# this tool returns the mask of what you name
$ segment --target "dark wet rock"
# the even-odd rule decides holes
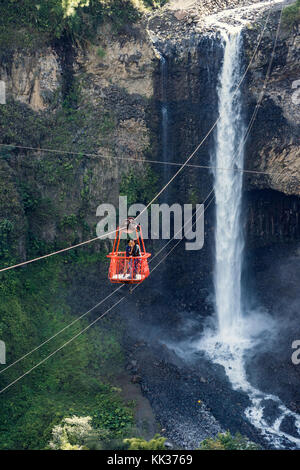
[[[272,400],[264,400],[263,399],[262,404],[264,407],[263,413],[264,419],[269,426],[270,426],[274,423],[277,418],[281,416],[281,411],[280,411],[278,403],[277,403]]]
[[[299,434],[295,425],[295,418],[291,416],[285,416],[280,426],[280,431],[281,431],[297,438],[299,438]]]
[[[138,350],[138,361],[141,366],[140,370],[142,391],[149,400],[157,420],[165,430],[164,434],[176,447],[189,449],[198,448],[201,441],[206,438],[216,436],[219,432],[223,432],[228,429],[234,434],[239,431],[253,440],[265,446],[267,445],[261,436],[249,423],[243,415],[243,411],[249,406],[249,399],[245,394],[233,391],[222,367],[211,363],[200,354],[191,367],[174,355],[169,349],[158,344],[152,343],[146,347]],[[163,362],[164,368],[156,367]],[[127,338],[128,344],[132,341]]]
[[[139,375],[133,375],[131,379],[132,383],[140,383],[142,381],[142,377]]]

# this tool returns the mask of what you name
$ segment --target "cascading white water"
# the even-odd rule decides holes
[[[233,336],[240,335],[241,303],[241,280],[242,256],[244,243],[241,227],[242,172],[236,170],[243,169],[244,156],[242,143],[244,131],[241,106],[240,91],[237,87],[241,77],[241,31],[236,29],[232,33],[222,32],[222,46],[224,50],[223,64],[219,77],[218,99],[219,103],[219,121],[217,127],[215,159],[213,163],[218,168],[214,172],[214,189],[216,201],[215,261],[214,283],[215,291],[215,305],[218,318],[219,334],[223,342],[229,341]],[[225,171],[221,168],[230,169]]]

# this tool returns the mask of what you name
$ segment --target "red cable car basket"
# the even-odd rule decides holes
[[[112,252],[107,255],[110,260],[110,266],[108,276],[109,280],[113,283],[138,284],[148,277],[150,273],[148,263],[148,259],[152,254],[146,252],[144,242],[140,225],[134,224],[132,219],[128,219],[126,222],[126,228],[122,228],[118,227],[114,243]],[[127,257],[125,251],[119,251],[119,247],[122,233],[133,233],[135,230],[135,238],[140,248],[141,256],[131,256]]]

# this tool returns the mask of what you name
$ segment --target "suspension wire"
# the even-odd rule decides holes
[[[5,368],[0,371],[0,374],[19,362],[37,350],[81,319],[94,310],[123,287],[123,283],[105,298],[89,310],[83,314],[61,330],[32,350]],[[271,58],[265,79],[263,88],[260,95],[260,99],[259,103],[261,103],[271,71],[272,64],[278,39],[280,27],[283,8],[282,6],[273,48]],[[243,147],[249,135],[257,114],[255,111],[259,105],[257,104],[251,118],[247,129],[243,139],[242,145]],[[150,261],[150,263],[163,251],[186,225],[192,220],[193,215],[180,229],[155,255]],[[152,272],[161,264],[178,245],[182,240],[181,238],[159,262],[153,269]],[[192,225],[192,228],[197,221],[204,213],[212,202],[214,198],[214,195],[201,214]],[[213,192],[214,188],[207,195],[202,204],[204,204]],[[22,376],[21,378],[43,362],[42,360],[40,363]],[[140,285],[138,284],[131,290],[134,290]],[[112,308],[120,302],[118,301]],[[199,207],[195,213],[196,216]],[[245,74],[240,82],[242,82]],[[0,393],[6,389],[5,387]],[[120,301],[124,299],[124,296]],[[105,314],[108,313],[109,309]],[[270,15],[270,10],[268,16]],[[98,318],[99,320],[102,316]],[[93,323],[89,325],[92,326]],[[256,49],[257,52],[258,47]]]
[[[171,178],[163,187],[152,199],[139,214],[134,220],[137,220],[152,204],[165,190],[183,170],[187,166],[189,162],[197,152],[215,128],[220,120],[220,115],[207,133],[194,150],[178,170]],[[95,241],[101,238],[107,237],[111,233],[115,233],[116,230],[109,233],[104,234],[103,236],[94,238],[66,248],[29,260],[19,263],[15,265],[0,269],[0,273],[9,270],[52,256]],[[258,43],[255,49],[251,59],[242,77],[233,94],[233,97],[237,93],[252,63],[257,52],[259,46],[261,42],[265,28],[269,19],[270,13],[270,8],[265,22],[265,26],[259,38]],[[74,152],[68,151],[63,151],[63,153],[74,154]],[[44,151],[52,151],[54,150],[48,149],[44,149]],[[0,145],[5,146],[9,146],[6,144],[0,144]],[[76,154],[81,154],[83,153],[77,152]]]
[[[248,138],[252,128],[257,115],[257,111],[256,111],[259,107],[263,98],[269,78],[270,78],[271,69],[275,54],[275,52],[279,35],[283,9],[283,4],[281,10],[273,47],[269,64],[262,89],[260,95],[258,102],[253,112],[250,120],[246,130],[244,134],[243,139],[238,151],[238,154],[240,154]],[[152,271],[153,272],[158,266],[178,245],[182,240],[181,238],[162,259],[155,267]],[[215,196],[213,196],[207,205],[204,211],[196,220],[192,225],[193,228],[199,217],[201,217],[205,211],[214,200]],[[249,64],[247,69],[239,83],[238,87],[239,87],[244,79],[247,72],[255,56],[253,56]],[[157,256],[165,249],[172,240],[171,238],[164,246],[156,255]],[[214,187],[209,193],[205,199],[203,203],[205,203],[210,196],[214,192]],[[270,15],[271,9],[269,9],[267,20],[264,27],[264,32]],[[216,167],[209,167],[214,169],[220,170],[220,168]],[[174,235],[173,239],[181,230],[181,229]],[[258,48],[258,44],[255,51],[255,55]],[[238,89],[238,88],[234,91],[234,96]],[[195,213],[196,214],[199,209],[198,207]],[[262,172],[266,175],[268,173]],[[192,219],[190,218],[187,223]],[[236,170],[233,167],[232,170]]]
[[[78,247],[82,246],[100,239],[106,237],[111,234],[116,233],[117,229],[112,231],[98,237],[81,242],[75,245],[70,246],[57,251],[28,260],[11,266],[0,269],[0,273],[6,271],[22,266],[26,265],[33,262],[53,256],[60,253],[65,252]],[[124,228],[126,227],[121,227]]]
[[[263,87],[261,91],[260,96],[252,115],[248,125],[241,144],[237,153],[240,154],[248,138],[252,128],[257,115],[257,111],[260,105],[264,95],[268,81],[270,77],[272,65],[274,58],[279,35],[283,10],[283,5],[282,5],[274,42],[270,60],[264,82]],[[152,272],[166,259],[177,246],[181,243],[182,239],[180,239],[161,260],[157,264],[152,270]],[[207,205],[204,210],[192,225],[192,227],[196,224],[197,220],[201,217],[208,208],[215,198],[215,194],[211,199]],[[165,249],[172,240],[171,238],[164,246],[156,255],[157,257],[164,248]],[[210,196],[214,192],[214,187],[207,196],[204,201],[204,204]],[[174,235],[173,239],[181,230],[181,229]],[[240,83],[240,85],[243,80],[245,76],[245,73]],[[195,213],[196,214],[199,209],[198,207]],[[270,9],[269,11],[268,18],[270,14]],[[187,223],[192,219],[190,218]],[[133,290],[137,287],[136,285]]]
[[[248,137],[252,128],[262,101],[268,84],[274,59],[281,25],[283,10],[283,5],[282,5],[280,13],[279,20],[277,28],[273,46],[270,60],[268,66],[267,72],[264,81],[263,86],[261,91],[250,122],[250,127],[247,134],[246,139],[246,141]]]
[[[54,338],[67,329],[94,310],[123,287],[123,284],[116,289],[96,305],[59,331],[51,337],[46,340],[38,346],[26,354],[21,357],[13,363],[8,366],[0,371],[0,374],[19,362],[40,348]],[[269,78],[272,65],[271,61],[273,62],[276,46],[278,38],[281,20],[282,12],[283,8],[282,8],[273,48],[271,58],[268,69],[265,79],[263,89],[260,95],[260,103],[265,91],[267,82]],[[192,220],[193,215],[180,229],[155,255],[150,261],[150,263],[165,249],[185,226]],[[248,126],[243,139],[242,146],[244,146],[254,122],[257,114],[254,110]],[[155,270],[178,245],[182,240],[179,240],[171,249],[166,256],[162,258],[159,263],[155,266],[152,272]],[[214,188],[208,193],[202,204],[204,204],[213,192]],[[212,202],[214,198],[214,195],[200,216],[201,217]],[[138,284],[132,289],[134,290],[140,285]],[[192,228],[194,226],[198,219],[192,224]],[[240,82],[241,83],[246,73],[245,71],[243,78]],[[196,215],[199,208],[195,211],[195,215]],[[268,16],[268,18],[270,14],[270,10]],[[258,48],[257,45],[256,52]],[[240,152],[242,150],[240,147]]]
[[[152,272],[165,260],[182,241],[184,239],[180,239],[179,241],[172,246],[170,250],[157,264],[152,270]],[[214,196],[213,196],[204,209],[201,214],[197,217],[195,221],[192,225],[193,228],[195,224],[196,224],[199,219],[203,216],[205,212],[213,201],[214,200]],[[163,247],[165,248],[171,241],[171,240]],[[190,218],[189,220],[191,220]],[[162,251],[161,249],[160,251]],[[135,287],[137,287],[136,285]],[[198,209],[199,211],[199,208]]]
[[[131,161],[135,163],[144,164],[142,163],[156,164],[170,166],[174,166],[181,167],[184,162],[174,162],[168,161],[168,162],[157,160],[143,159],[139,160],[135,158],[129,157],[120,157],[114,156],[113,158],[98,154],[88,154],[84,153],[81,155],[87,156],[91,156],[100,158],[112,161],[116,160]],[[230,168],[219,167],[211,165],[204,165],[187,163],[186,167],[204,169],[214,169],[224,171],[236,171],[244,173],[271,176],[275,175],[279,172],[271,172],[256,170],[245,169],[235,168]],[[0,146],[6,146],[37,151],[49,151],[49,149],[39,148],[35,148],[23,147],[6,144],[0,144]],[[56,153],[60,153],[59,149],[58,151],[52,151]],[[78,154],[75,151],[74,155]],[[71,154],[74,152],[68,152]],[[18,155],[21,156],[26,156],[24,155]]]
[[[176,162],[165,162],[163,161],[146,159],[138,160],[136,158],[124,157],[120,157],[114,156],[112,160],[110,157],[98,154],[81,152],[70,151],[59,149],[52,149],[36,147],[14,145],[12,144],[5,144],[1,143],[0,146],[5,147],[44,152],[61,153],[59,154],[75,155],[92,157],[96,157],[104,159],[108,159],[112,161],[116,159],[119,160],[132,161],[136,163],[154,163],[168,165],[180,166],[184,163]],[[234,93],[235,94],[241,85],[245,78],[253,62],[265,32],[270,17],[271,11],[271,6],[269,7],[267,16],[262,29],[259,35],[257,43],[252,56],[245,71],[240,80]],[[185,166],[208,169],[214,168],[220,170],[229,171],[231,170],[262,174],[270,174],[270,173],[253,170],[244,170],[232,168],[220,168],[204,165],[188,164]],[[84,40],[88,43],[91,44],[90,42],[78,35],[77,36]],[[270,0],[270,4],[273,2]]]
[[[1,394],[6,390],[23,378],[34,370],[45,362],[51,357],[61,350],[66,346],[69,344],[86,331],[98,321],[104,317],[107,314],[122,301],[125,297],[124,296],[120,299],[111,307],[93,321],[82,330],[66,342],[62,344],[59,348],[55,350],[23,374],[16,379],[0,390],[0,394]]]
[[[219,116],[206,134],[194,150],[177,171],[173,176],[153,198],[143,210],[139,214],[135,219],[136,221],[151,205],[167,188],[172,182],[182,171],[204,143],[213,131],[217,125],[220,120],[220,116]],[[244,73],[233,94],[235,96],[239,90],[240,86],[241,86],[252,63],[257,52],[259,46],[262,40],[263,34],[261,34],[258,41],[257,47],[256,47],[249,63]],[[271,9],[270,7],[268,14],[266,18],[265,24],[265,28],[270,16]],[[264,27],[263,31],[264,33],[265,29]]]
[[[91,327],[106,315],[126,298],[125,295],[114,304],[102,314],[74,336],[64,343],[58,348],[51,353],[28,370],[23,374],[11,382],[2,389],[0,390],[0,394],[1,394],[20,380],[29,374],[38,367],[44,363],[58,352],[77,338]],[[17,360],[12,364],[1,371],[2,372],[12,366],[38,349],[52,338],[49,339],[36,348]],[[106,299],[96,305],[83,315],[85,315],[95,309],[109,297],[122,287],[123,285],[113,291]],[[169,254],[174,250],[178,243],[176,243],[163,259],[153,268],[152,273],[156,269]],[[204,208],[201,214],[192,225],[192,228],[197,221],[204,213],[211,203],[213,199],[213,197],[208,205]],[[193,215],[181,228],[174,236],[173,238],[192,220]],[[162,251],[161,249],[152,259],[150,262],[154,260]],[[131,290],[133,291],[142,284],[138,284]],[[206,201],[213,190],[206,196],[205,201]],[[164,248],[172,241],[170,240],[165,244]],[[196,212],[203,207],[199,206]],[[69,325],[63,329],[67,329]],[[53,336],[57,336],[60,332]],[[76,322],[74,320],[73,324]]]
[[[121,285],[113,291],[98,303],[90,309],[74,320],[63,328],[57,332],[52,336],[30,351],[22,356],[12,363],[4,368],[0,370],[0,374],[1,374],[27,357],[39,349],[53,339],[63,332],[65,331],[76,323],[90,313],[100,306],[102,304],[123,287],[123,285]]]
[[[175,233],[173,237],[160,249],[150,261],[150,262],[154,260],[173,240],[192,219],[193,217],[189,218],[187,222],[181,227],[179,231]],[[212,189],[208,194],[198,209],[196,209],[195,214],[196,215],[198,211],[201,207],[208,199],[214,191],[214,188],[212,188]],[[213,200],[214,199],[214,195],[213,197],[204,210],[200,217],[204,214],[205,211],[209,206]],[[195,224],[191,225],[194,226],[194,225]]]
[[[94,310],[107,300],[124,286],[123,284],[117,288],[102,300],[86,312],[77,318],[60,330],[40,344],[24,355],[19,358],[15,361],[0,371],[0,374],[18,363],[39,349],[53,339],[76,323]],[[161,253],[178,234],[192,219],[191,217],[172,238],[172,239],[167,242],[151,259],[149,263],[153,262],[156,257]],[[206,197],[202,203],[203,206],[212,193],[214,189],[212,189]],[[195,213],[196,214],[199,209],[199,207]]]

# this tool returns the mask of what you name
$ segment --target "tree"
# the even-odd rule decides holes
[[[88,416],[86,417],[77,417],[75,415],[69,418],[64,418],[61,424],[53,427],[52,434],[52,439],[49,444],[50,449],[55,450],[81,450],[85,448],[85,442],[87,438],[93,431],[91,424],[92,418]]]

